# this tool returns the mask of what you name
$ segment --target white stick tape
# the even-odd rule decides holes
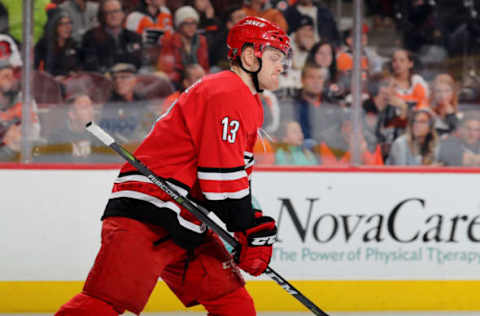
[[[86,129],[95,136],[102,141],[105,145],[109,146],[115,142],[115,140],[100,127],[92,121],[86,124]]]

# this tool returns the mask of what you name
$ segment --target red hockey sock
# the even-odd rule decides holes
[[[209,301],[201,301],[200,303],[206,308],[208,312],[208,316],[256,316],[256,313],[253,301],[251,297],[244,287],[241,287],[233,292],[223,296],[215,300]]]
[[[57,312],[54,316],[96,316],[100,315],[105,316],[118,316],[119,314],[111,305],[105,302],[82,293],[75,296],[69,301],[62,306]]]

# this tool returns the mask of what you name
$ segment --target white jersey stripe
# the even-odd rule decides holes
[[[220,181],[237,180],[246,177],[247,177],[247,173],[243,170],[241,171],[231,172],[227,173],[207,172],[197,172],[199,180],[222,180]]]
[[[203,192],[207,199],[210,200],[224,200],[228,198],[239,199],[243,198],[249,194],[250,191],[249,188],[234,192],[225,192],[221,193],[211,192]]]
[[[140,175],[129,175],[127,176],[123,176],[116,178],[115,183],[122,183],[132,181],[148,183],[154,183],[151,181],[146,176]],[[181,187],[171,183],[171,182],[166,181],[170,187],[171,187],[177,191],[180,195],[185,196],[188,194],[188,191]]]
[[[134,191],[125,190],[112,193],[110,199],[123,197],[136,199],[145,201],[150,203],[160,208],[167,208],[177,213],[177,217],[180,225],[188,229],[196,232],[201,233],[205,232],[206,228],[205,224],[198,225],[187,220],[180,216],[180,209],[178,205],[171,201],[166,202],[155,197],[140,192]]]

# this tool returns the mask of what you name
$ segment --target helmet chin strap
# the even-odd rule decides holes
[[[258,93],[262,93],[264,90],[259,88],[258,74],[260,71],[262,67],[262,62],[261,58],[256,57],[259,63],[259,67],[257,71],[250,71],[246,69],[243,65],[242,61],[240,59],[240,65],[241,69],[250,74],[252,78],[254,85],[255,88]]]

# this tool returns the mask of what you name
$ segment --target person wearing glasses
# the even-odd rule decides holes
[[[102,0],[99,5],[99,9],[98,18],[101,25],[87,32],[83,38],[82,43],[82,47],[84,58],[84,70],[93,71],[104,73],[106,72],[117,63],[127,63],[132,64],[139,69],[142,65],[142,39],[140,35],[135,32],[129,30],[124,27],[125,14],[120,0]]]
[[[77,41],[72,38],[72,20],[68,12],[56,8],[51,17],[47,23],[44,35],[35,46],[35,68],[39,70],[47,72],[56,77],[66,76],[80,68],[80,53]]]
[[[207,38],[197,32],[200,17],[196,10],[190,6],[184,6],[177,9],[174,15],[175,33],[171,36],[162,38],[161,43],[161,52],[157,64],[157,68],[161,71],[165,73],[176,86],[176,88],[181,88],[181,75],[186,66],[192,64],[200,64],[204,70],[208,73],[210,68],[208,50]]]

